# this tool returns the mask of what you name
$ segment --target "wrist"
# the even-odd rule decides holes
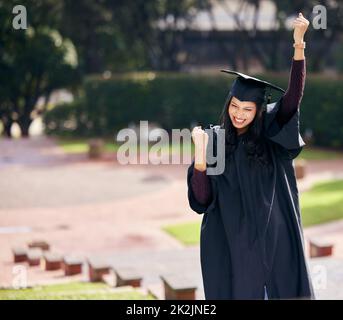
[[[296,49],[305,49],[306,47],[306,42],[302,41],[304,42],[295,42],[293,43],[293,47]]]
[[[202,172],[206,171],[207,167],[206,163],[204,164],[195,164],[194,167],[197,171]]]
[[[304,43],[304,38],[299,38],[301,39],[294,39],[294,43],[299,44]]]
[[[293,57],[294,61],[305,60],[305,58],[304,49],[299,49],[295,48],[294,52],[294,56]]]

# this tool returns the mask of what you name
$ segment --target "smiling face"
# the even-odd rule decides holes
[[[232,123],[233,125],[237,130],[238,134],[244,133],[248,128],[250,123],[253,121],[256,114],[257,108],[256,103],[251,101],[241,101],[235,97],[232,97],[230,104],[228,108],[228,112]]]

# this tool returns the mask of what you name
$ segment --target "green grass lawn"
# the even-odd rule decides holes
[[[163,226],[163,230],[181,242],[182,244],[187,245],[195,245],[199,243],[200,241],[200,232],[201,222],[189,222],[187,223],[181,223],[172,225],[168,225],[164,227]]]
[[[0,300],[140,300],[153,299],[153,296],[147,296],[134,289],[130,289],[117,292],[105,284],[101,283],[93,283],[71,282],[71,283],[40,286],[36,286],[32,288],[24,289],[4,289],[0,290]]]
[[[343,158],[343,152],[340,152],[322,149],[305,147],[297,159],[314,160],[326,160]],[[80,139],[70,138],[58,138],[58,144],[63,148],[64,152],[69,153],[86,153],[88,150],[88,139],[78,138]],[[105,139],[105,150],[109,152],[116,152],[121,145],[109,139]],[[182,150],[183,144],[181,143],[176,144],[163,146],[162,149],[164,151],[169,149],[170,152],[182,154]],[[185,151],[189,153],[190,149],[193,157],[194,152],[194,145],[187,144],[185,147]]]
[[[61,146],[65,153],[84,153],[88,152],[88,139],[84,139],[80,138],[79,139],[69,138],[58,138],[57,141],[59,146]],[[169,152],[177,153],[182,154],[183,150],[182,149],[183,145],[181,144],[166,145],[162,146],[161,151],[164,152],[169,149]],[[121,145],[117,143],[108,139],[105,139],[105,151],[109,152],[113,152],[117,151],[120,146]],[[185,152],[187,152],[191,149],[192,155],[194,152],[194,146],[187,144],[185,147]],[[151,147],[150,145],[149,151]]]
[[[322,182],[317,184],[310,190],[300,195],[300,204],[301,208],[303,225],[305,226],[309,226],[322,223],[331,221],[343,218],[343,180],[337,180],[333,181]]]
[[[334,151],[322,149],[305,147],[300,154],[298,158],[298,159],[311,160],[326,160],[339,159],[343,159],[343,152]]]
[[[199,242],[200,232],[201,223],[199,222],[190,222],[188,223],[184,223],[172,225],[170,225],[163,227],[164,232],[165,231],[186,245],[191,245],[196,244]]]
[[[328,181],[315,184],[312,189],[300,195],[300,202],[303,227],[306,227],[339,219],[343,219],[343,180],[336,180],[332,181]],[[200,229],[201,222],[192,222],[165,226],[163,229],[181,242],[186,245],[194,245],[199,243]]]
[[[88,139],[84,139],[64,138],[58,138],[57,142],[59,146],[61,146],[65,153],[73,154],[78,153],[87,153],[88,151]],[[119,145],[109,140],[105,140],[105,151],[110,152],[114,152],[118,149]]]

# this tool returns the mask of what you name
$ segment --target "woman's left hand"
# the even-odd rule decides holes
[[[295,43],[302,43],[304,38],[304,36],[309,25],[309,21],[304,17],[303,17],[302,13],[299,13],[298,17],[295,19],[293,23],[294,33],[293,35]]]

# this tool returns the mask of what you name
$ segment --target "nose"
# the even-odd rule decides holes
[[[236,118],[244,118],[244,112],[240,111],[242,112],[237,111],[234,115]]]

